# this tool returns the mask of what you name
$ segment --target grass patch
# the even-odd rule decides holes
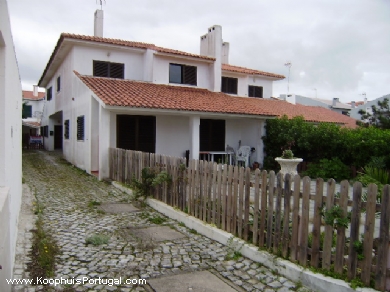
[[[198,232],[194,229],[189,229],[189,232],[192,234],[198,234]]]
[[[101,204],[101,202],[95,201],[93,200],[89,202],[88,205],[89,208],[92,208],[96,206],[100,206]]]
[[[98,246],[103,244],[107,244],[109,240],[109,237],[107,235],[101,234],[95,234],[86,238],[86,244],[91,244],[95,246]]]
[[[51,235],[51,232],[46,232],[43,227],[43,219],[39,216],[36,222],[36,229],[31,232],[33,232],[32,249],[31,253],[32,255],[32,262],[28,264],[28,268],[30,273],[31,278],[35,278],[39,277],[48,278],[54,276],[55,268],[55,257],[60,251],[58,246],[56,242]]]
[[[178,225],[182,227],[183,227],[187,226],[182,222],[179,222]]]
[[[162,217],[158,216],[160,215],[156,215],[152,217],[150,217],[149,216],[148,221],[154,224],[158,224],[160,225],[166,222],[167,220],[166,218]]]
[[[225,260],[232,260],[236,261],[242,257],[242,253],[239,251],[233,251],[235,252],[228,253],[225,258]]]

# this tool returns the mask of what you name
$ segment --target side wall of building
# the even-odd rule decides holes
[[[12,289],[7,283],[5,279],[12,277],[15,254],[18,220],[21,202],[22,184],[21,150],[22,132],[21,120],[22,112],[22,94],[21,85],[15,52],[13,42],[7,4],[6,0],[0,0],[0,138],[0,179],[0,265],[3,267],[0,270],[0,291],[8,292]]]

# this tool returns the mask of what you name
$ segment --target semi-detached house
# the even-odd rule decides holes
[[[265,134],[264,127],[266,119],[286,114],[290,117],[305,114],[306,120],[317,122],[326,121],[344,124],[351,122],[328,115],[313,107],[313,115],[301,106],[271,99],[273,82],[285,78],[281,75],[230,65],[229,60],[229,44],[222,41],[222,28],[217,25],[210,27],[205,35],[200,37],[200,55],[164,48],[151,44],[102,37],[101,10],[95,12],[95,36],[88,36],[62,33],[38,84],[46,89],[46,98],[42,122],[46,150],[63,149],[64,158],[89,173],[98,172],[100,180],[108,176],[108,155],[110,147],[129,149],[182,157],[188,149],[191,158],[199,159],[199,151],[223,151],[229,145],[237,149],[239,145],[247,145],[256,149],[250,161],[263,162],[263,147],[261,137]]]

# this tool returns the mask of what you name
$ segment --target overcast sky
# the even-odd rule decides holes
[[[289,60],[292,64],[290,71],[289,92],[305,96],[329,99],[339,97],[342,102],[363,100],[363,92],[371,100],[390,93],[390,0],[216,0],[106,0],[103,6],[104,14],[104,37],[153,43],[160,46],[199,54],[200,36],[207,33],[207,28],[215,24],[222,25],[223,40],[230,43],[230,64],[281,74],[288,76],[288,69],[284,64]],[[23,89],[32,90],[32,85],[37,83],[47,63],[61,32],[93,35],[93,20],[95,10],[101,7],[96,0],[8,0],[11,24]],[[273,96],[278,96],[287,92],[287,79],[274,82]]]

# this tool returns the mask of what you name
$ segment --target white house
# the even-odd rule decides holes
[[[339,98],[333,98],[332,100],[328,99],[324,99],[308,97],[292,94],[287,95],[283,94],[284,95],[280,95],[280,98],[294,104],[300,104],[308,106],[317,106],[326,108],[338,113],[345,115],[349,115],[349,114],[351,110],[351,105],[349,104],[340,102]]]
[[[389,94],[370,101],[367,101],[367,98],[364,98],[364,101],[360,102],[351,102],[351,114],[350,116],[354,118],[359,120],[361,119],[361,115],[359,113],[360,110],[362,110],[372,114],[372,106],[374,105],[378,108],[379,108],[378,103],[378,101],[382,101],[386,98],[390,100],[390,94]]]
[[[266,119],[286,114],[293,116],[299,114],[306,115],[307,111],[284,102],[271,100],[273,81],[282,80],[284,76],[272,73],[229,65],[229,44],[222,41],[222,28],[217,25],[210,27],[207,33],[200,38],[200,55],[160,47],[152,44],[104,38],[102,30],[102,11],[95,12],[95,37],[62,33],[38,84],[46,89],[46,101],[42,121],[46,150],[62,149],[65,159],[90,173],[98,171],[100,180],[108,176],[108,148],[113,147],[137,150],[175,156],[183,156],[188,149],[191,158],[199,159],[199,151],[224,151],[228,145],[237,149],[239,145],[247,145],[256,149],[251,158],[251,162],[263,160],[262,139]],[[322,121],[313,116],[311,120]]]
[[[8,9],[6,0],[0,0],[0,138],[0,242],[0,291],[11,291],[11,285],[7,284],[6,279],[12,277],[14,263],[18,220],[21,202],[22,186],[21,145],[21,132],[22,94],[21,85],[11,31]]]
[[[40,134],[40,126],[43,109],[45,101],[45,92],[39,92],[37,86],[34,86],[34,90],[30,91],[22,90],[23,97],[22,128],[23,137],[27,135],[31,136],[35,136]]]

